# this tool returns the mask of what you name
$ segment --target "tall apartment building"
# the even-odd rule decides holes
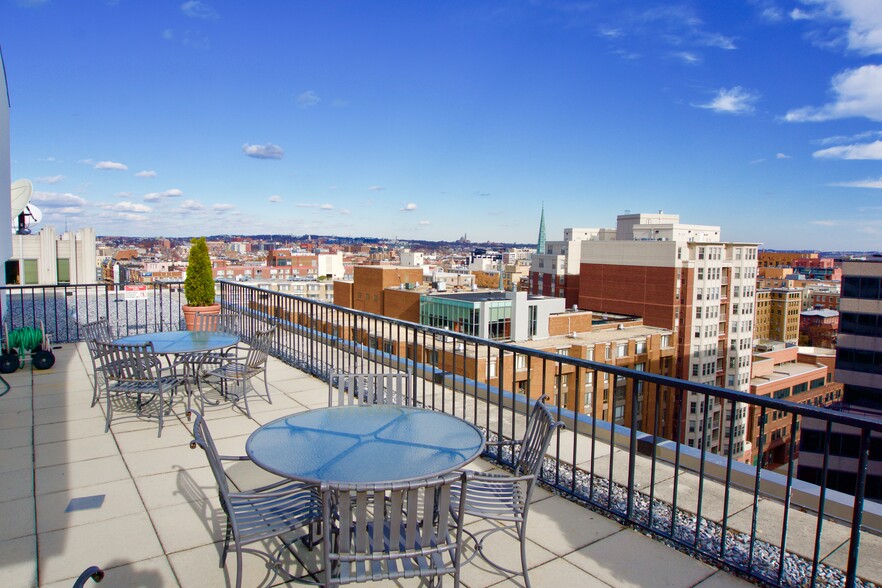
[[[720,227],[680,224],[678,214],[623,214],[618,217],[615,239],[585,240],[581,242],[578,304],[581,308],[643,317],[644,324],[672,330],[677,340],[677,363],[674,375],[683,379],[749,392],[757,264],[757,244],[721,242]],[[740,459],[751,448],[746,436],[747,410],[745,406],[723,406],[719,401],[705,407],[703,397],[690,394],[678,427],[682,441],[698,448],[706,442],[709,451],[727,453],[729,431],[721,425],[728,422],[728,411],[735,409],[734,454]],[[673,403],[666,407],[666,430],[671,432],[676,413]],[[704,435],[697,426],[707,409],[711,430]]]
[[[793,288],[769,288],[757,290],[756,299],[756,315],[754,333],[754,337],[759,340],[771,340],[797,344],[799,340],[800,314],[803,307],[804,290]]]
[[[611,240],[615,238],[615,229],[581,228],[565,228],[563,241],[546,241],[544,252],[533,254],[531,259],[530,278],[530,293],[536,295],[564,297],[568,308],[578,303],[579,275],[582,245],[584,241]]]
[[[837,380],[845,384],[845,402],[878,408],[882,408],[882,257],[876,257],[865,261],[848,261],[843,263],[843,277],[840,304],[840,329],[837,341],[837,359],[836,368]]]

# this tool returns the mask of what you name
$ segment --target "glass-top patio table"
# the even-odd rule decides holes
[[[144,344],[148,342],[153,344],[154,352],[158,354],[178,354],[210,351],[234,346],[240,341],[239,337],[229,333],[209,331],[188,331],[182,330],[131,335],[114,340],[113,343],[120,344]]]
[[[452,415],[420,408],[384,405],[352,405],[316,409],[279,418],[264,425],[251,434],[246,444],[246,453],[255,464],[278,475],[314,484],[328,482],[333,484],[399,482],[410,481],[442,475],[466,465],[480,455],[484,447],[484,436],[477,427]]]

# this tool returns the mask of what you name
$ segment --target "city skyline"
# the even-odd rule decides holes
[[[94,226],[99,234],[138,236],[212,234],[310,234],[452,241],[467,233],[474,242],[536,242],[543,201],[548,239],[560,239],[565,227],[611,227],[623,212],[676,212],[683,223],[721,225],[723,240],[753,242],[775,249],[878,250],[882,231],[882,126],[882,5],[876,0],[753,1],[723,6],[697,2],[657,3],[506,2],[415,4],[326,3],[319,5],[185,1],[142,4],[118,1],[69,4],[35,0],[5,0],[0,36],[10,93],[12,178],[31,178],[47,226]]]

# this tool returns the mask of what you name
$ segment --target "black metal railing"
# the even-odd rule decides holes
[[[882,423],[873,419],[565,356],[410,323],[232,282],[219,282],[219,297],[225,312],[236,312],[245,340],[266,322],[276,325],[272,354],[300,370],[326,380],[333,371],[409,370],[418,377],[413,399],[419,404],[459,416],[483,428],[491,438],[521,438],[532,398],[548,393],[566,430],[558,434],[543,468],[542,480],[558,492],[729,569],[772,586],[861,586],[865,580],[880,583],[870,566],[861,566],[861,541],[878,546],[882,520],[882,506],[864,499],[871,448],[882,433]],[[39,314],[50,332],[65,333],[58,341],[77,340],[77,324],[105,315],[116,321],[119,334],[180,327],[180,285],[163,285],[144,302],[114,302],[120,293],[95,286],[45,288],[33,296],[28,288],[5,288],[8,309],[2,318],[10,326],[32,323]],[[802,419],[825,423],[824,440],[850,426],[861,439],[854,462],[854,492],[842,493],[797,479],[795,436]],[[751,418],[756,424],[757,446],[738,453],[735,431]],[[767,453],[772,444],[787,464],[777,472],[765,469]],[[766,426],[786,420],[791,433],[784,446]],[[82,312],[68,292],[77,290],[82,298],[88,291],[97,303]],[[592,414],[606,391],[609,419],[594,418]],[[682,442],[690,422],[699,430],[696,448]],[[823,443],[824,480],[831,461],[829,443]],[[55,301],[54,311],[40,310],[43,298]],[[487,456],[505,465],[511,461],[510,454]],[[758,458],[755,466],[743,463],[747,454]],[[713,444],[721,448],[722,455],[706,449]],[[135,304],[122,312],[118,304]]]
[[[38,327],[42,321],[53,342],[62,343],[82,340],[81,326],[105,316],[118,336],[149,332],[179,329],[182,325],[181,306],[185,303],[182,282],[164,282],[147,285],[139,284],[105,284],[42,286],[5,286],[2,290],[4,303],[0,313],[0,322],[10,330],[23,327]]]

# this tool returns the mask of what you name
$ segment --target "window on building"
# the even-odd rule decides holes
[[[39,281],[38,276],[38,263],[36,259],[24,259],[22,261],[24,278],[23,283],[24,285],[38,284]]]
[[[527,355],[516,355],[516,362],[515,360],[516,369],[523,370],[527,368]]]
[[[628,355],[628,344],[626,343],[619,343],[617,346],[617,357],[624,357]]]
[[[57,261],[57,283],[70,283],[70,259],[58,258]]]

